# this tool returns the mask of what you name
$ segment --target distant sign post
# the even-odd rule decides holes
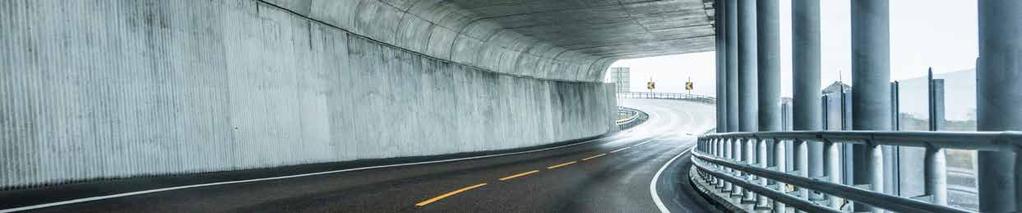
[[[694,85],[690,78],[689,79],[685,85],[685,89],[688,93],[690,95],[692,90],[694,89]]]

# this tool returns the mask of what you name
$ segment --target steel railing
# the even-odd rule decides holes
[[[700,137],[692,157],[696,170],[703,181],[723,192],[728,192],[747,201],[754,201],[757,207],[769,207],[782,212],[788,206],[804,211],[817,212],[829,212],[846,211],[850,204],[864,204],[861,210],[909,212],[970,212],[947,205],[947,176],[944,149],[957,149],[1019,153],[1022,148],[1022,132],[908,132],[876,131],[798,131],[793,132],[765,132],[712,134]],[[925,167],[924,182],[926,196],[910,198],[897,196],[883,193],[884,180],[883,145],[920,147],[926,150],[923,163]],[[867,153],[863,167],[853,168],[853,173],[861,173],[868,177],[869,184],[853,186],[841,184],[842,174],[841,153],[837,146],[844,143],[862,145]],[[823,143],[823,176],[810,178],[808,168],[808,146],[810,142]],[[794,149],[793,163],[787,161],[785,143],[790,143]],[[771,143],[775,149],[768,152],[766,143]],[[809,191],[821,193],[825,196],[811,196]],[[769,156],[775,164],[767,166]],[[786,164],[792,164],[795,168],[787,169]],[[1008,188],[1016,193],[1022,190]],[[1016,180],[1022,174],[1015,173]]]

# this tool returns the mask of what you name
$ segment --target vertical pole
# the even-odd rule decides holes
[[[934,204],[947,205],[947,184],[945,152],[942,148],[934,147],[926,147],[924,158],[924,162],[925,190],[926,194],[931,196]],[[929,71],[929,85],[929,110],[930,118],[929,131],[939,131],[943,129],[944,115],[944,83],[943,79],[933,79],[932,67]]]
[[[890,130],[891,119],[890,110],[891,103],[889,87],[890,79],[890,53],[889,4],[888,0],[857,0],[851,2],[852,48],[852,66],[853,70],[852,83],[852,130]],[[874,191],[883,193],[883,152],[880,146],[870,143],[863,145],[855,145],[860,149],[854,149],[859,152],[853,154],[859,156],[865,161],[865,165],[856,162],[854,174],[855,184],[869,184]],[[857,205],[856,210],[868,210],[875,209],[864,205]]]
[[[725,44],[726,52],[726,70],[727,86],[726,91],[727,117],[727,131],[732,132],[739,131],[739,120],[738,105],[739,107],[738,80],[738,17],[737,0],[725,0],[725,30],[726,40]]]
[[[977,73],[977,125],[979,131],[1022,131],[1022,111],[1018,109],[1022,104],[1022,65],[1019,61],[1022,56],[1022,1],[1014,0],[979,0],[979,59]],[[1014,212],[1021,211],[1022,187],[1019,161],[1016,150],[1004,150],[1000,151],[978,151],[978,174],[981,212]]]

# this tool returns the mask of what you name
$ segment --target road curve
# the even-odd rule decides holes
[[[706,212],[710,205],[693,191],[688,183],[688,149],[694,145],[695,137],[713,128],[713,105],[667,100],[621,100],[622,105],[644,111],[650,115],[648,121],[631,129],[577,145],[543,151],[468,160],[381,168],[268,180],[197,187],[120,197],[34,209],[43,212],[341,212],[660,212],[655,196],[659,197],[659,204],[673,212]]]

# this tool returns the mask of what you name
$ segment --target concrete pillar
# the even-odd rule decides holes
[[[758,130],[758,92],[757,71],[758,67],[757,59],[756,4],[757,0],[741,0],[738,5],[738,32],[739,36],[738,49],[738,84],[739,98],[738,102],[739,106],[739,131],[746,132],[753,132]]]
[[[716,133],[727,132],[727,96],[726,98],[727,90],[726,49],[725,45],[726,39],[724,31],[724,15],[723,11],[724,7],[722,3],[727,0],[714,0],[715,11],[714,16],[715,38],[716,70],[716,126]]]
[[[979,0],[979,58],[977,70],[977,123],[979,131],[1022,131],[1022,84],[1022,63],[1019,62],[1022,57],[1022,1],[1014,0]],[[978,151],[978,170],[977,174],[979,181],[980,212],[1014,212],[1021,211],[1022,188],[1022,174],[1018,174],[1019,164],[1015,150],[1004,150],[1000,151]]]
[[[758,54],[757,64],[758,86],[758,131],[781,131],[780,91],[781,87],[780,82],[780,52],[779,7],[778,0],[758,0],[756,13],[757,29],[756,37],[758,46],[757,50]]]
[[[889,4],[888,0],[859,0],[851,2],[852,42],[852,126],[853,130],[890,130],[891,121],[890,79],[890,59]],[[853,155],[860,157],[860,161],[853,164],[854,168],[853,177],[855,184],[870,184],[873,191],[883,192],[882,148],[874,144],[865,145],[855,145]],[[865,205],[856,205],[856,211],[875,209]]]
[[[792,52],[793,62],[792,66],[793,90],[793,130],[822,130],[822,121],[820,117],[822,112],[820,103],[821,97],[820,73],[821,65],[820,20],[820,0],[797,0],[792,2],[792,41],[793,47]]]
[[[726,68],[727,86],[726,90],[727,100],[726,102],[727,106],[727,126],[728,132],[734,132],[739,131],[738,102],[738,23],[737,0],[725,0],[724,9],[725,7],[725,30],[726,40],[725,44],[726,52]]]
[[[820,22],[820,0],[797,0],[792,2],[792,48],[793,63],[792,67],[793,87],[793,130],[822,130],[822,121],[820,73],[821,65]],[[806,142],[808,147],[809,167],[807,173],[810,177],[823,176],[822,167],[823,157],[821,144],[817,142]]]
[[[758,131],[782,131],[781,115],[780,84],[780,51],[779,6],[778,0],[757,0],[756,7],[756,19],[757,25],[756,30],[757,48],[757,75]],[[768,144],[766,140],[756,140],[756,156],[758,165],[765,168],[769,165],[766,162],[772,159],[773,152],[768,151],[768,148],[779,148],[772,144]],[[757,206],[764,207],[769,206],[767,196],[760,195],[756,197]],[[767,184],[766,178],[760,178],[759,183],[763,185]]]

